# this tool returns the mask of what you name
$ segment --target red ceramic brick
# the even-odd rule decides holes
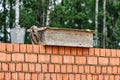
[[[28,70],[29,66],[28,68],[28,63],[23,63],[23,70],[24,72],[28,72],[29,68]]]
[[[87,76],[87,80],[92,80],[92,74],[88,74]]]
[[[120,50],[117,50],[117,54],[116,52],[117,57],[120,57]]]
[[[93,80],[98,80],[98,75],[93,75]]]
[[[39,45],[33,45],[33,52],[35,53],[39,53]]]
[[[118,74],[120,74],[120,65],[118,68]]]
[[[5,74],[5,80],[11,80],[11,73],[7,72]]]
[[[90,66],[90,73],[94,74],[95,72],[95,66]]]
[[[22,71],[22,63],[16,63],[16,71]]]
[[[61,71],[62,73],[66,73],[67,71],[67,66],[65,65],[61,65]]]
[[[1,72],[2,65],[0,61],[0,70]]]
[[[56,55],[51,55],[51,62],[54,63],[60,63],[61,65],[62,61],[62,56]]]
[[[38,46],[40,47],[40,53],[45,53],[45,46],[43,45]]]
[[[74,56],[63,56],[63,62],[69,64],[74,64]]]
[[[8,63],[2,63],[2,71],[8,71]]]
[[[82,48],[77,48],[77,54],[79,55],[83,55],[83,51]]]
[[[67,74],[63,74],[63,80],[69,80],[69,75]]]
[[[102,70],[101,66],[96,66],[96,73],[99,74],[100,74]]]
[[[5,52],[6,50],[6,44],[4,43],[0,43],[0,50],[1,52]]]
[[[37,54],[25,54],[25,58],[26,62],[37,62]]]
[[[103,57],[99,57],[99,64],[102,65],[108,65],[108,61],[109,63],[108,58]]]
[[[118,70],[116,66],[112,67],[112,72],[113,74],[117,74],[118,72]]]
[[[10,61],[11,59],[11,55],[6,53],[0,53],[0,61]]]
[[[65,47],[60,46],[59,49],[59,54],[64,54],[65,52]]]
[[[72,55],[76,55],[77,54],[77,50],[76,47],[72,47],[71,49],[71,53]]]
[[[70,54],[70,47],[65,47],[65,54]]]
[[[15,71],[15,63],[9,63],[9,71]]]
[[[89,56],[94,56],[95,52],[94,48],[89,48]]]
[[[90,72],[89,68],[90,70],[89,66],[85,66],[85,73],[89,73]]]
[[[57,80],[62,80],[62,74],[57,74]]]
[[[100,54],[100,49],[99,48],[95,48],[95,56],[99,56]]]
[[[97,65],[97,57],[87,57],[87,63],[89,64],[93,64]]]
[[[79,73],[84,73],[84,66],[79,66]]]
[[[104,75],[104,79],[102,80],[109,80],[109,75]]]
[[[41,72],[41,66],[42,68],[41,64],[36,64],[36,72]]]
[[[109,78],[109,80],[115,80],[114,75],[110,75]]]
[[[53,46],[53,54],[59,54],[58,47],[57,46]]]
[[[53,51],[51,50],[53,49],[52,46],[46,46],[46,53],[48,54],[52,54]]]
[[[78,65],[73,65],[73,73],[78,73],[79,69],[78,70]]]
[[[50,74],[46,73],[48,74],[45,74],[45,80],[51,80]]]
[[[31,74],[29,73],[25,73],[25,80],[31,80]]]
[[[67,73],[69,73],[73,72],[73,68],[72,65],[67,65]]]
[[[32,76],[32,80],[39,80],[37,78],[37,74],[35,73],[33,73]]]
[[[59,64],[55,64],[55,72],[60,72],[60,65]]]
[[[0,80],[5,80],[4,73],[5,72],[0,72]]]
[[[12,77],[12,80],[18,80],[18,73],[16,71],[15,73],[11,73]]]
[[[109,49],[104,50],[107,52],[105,52],[107,57],[110,57],[111,55],[111,50]]]
[[[29,72],[35,72],[36,71],[35,68],[35,64],[29,64]]]
[[[52,80],[57,80],[56,75],[57,74],[51,74],[51,76]]]
[[[54,64],[49,64],[49,72],[53,72],[58,68],[54,66]],[[56,69],[55,70],[55,68],[56,68]]]
[[[75,58],[76,64],[86,64],[86,57],[84,57],[76,56]]]
[[[33,51],[33,45],[29,44],[25,45],[27,46],[27,53],[32,53]]]
[[[105,74],[107,73],[107,67],[106,66],[102,66],[102,73]]]
[[[110,66],[108,67],[107,68],[107,73],[110,74],[112,73],[112,67]]]
[[[83,56],[88,56],[89,52],[89,48],[83,48]]]
[[[80,80],[80,74],[75,74],[75,80]]]
[[[120,76],[119,75],[115,75],[115,80],[120,80]]]
[[[18,73],[18,80],[25,80],[25,73]],[[26,75],[26,77],[27,77],[27,76]],[[26,78],[26,80],[27,80],[27,79]]]
[[[42,64],[42,72],[48,72],[48,69],[47,64]]]
[[[6,48],[7,52],[13,52],[13,44],[8,43],[7,45],[6,43]]]
[[[106,56],[105,53],[106,55],[105,51],[107,50],[103,49],[100,49],[100,56]]]
[[[81,75],[81,80],[87,80],[86,77],[86,75]]]
[[[26,45],[27,44],[20,44],[20,52],[26,52],[26,47],[27,49]]]
[[[38,55],[38,62],[43,63],[49,63],[50,61],[50,55]]]
[[[111,55],[112,57],[116,57],[117,55],[117,51],[115,49],[111,49]]]
[[[119,65],[119,58],[110,58],[110,65]]]
[[[98,80],[104,80],[104,76],[103,75],[99,75],[98,78]]]
[[[19,44],[13,44],[13,52],[19,52],[20,48],[19,49]]]
[[[39,73],[38,76],[38,80],[45,80],[45,74],[43,73]]]
[[[75,80],[74,74],[69,74],[69,80]]]
[[[18,53],[13,53],[12,56],[12,61],[19,62],[24,62],[24,54]]]

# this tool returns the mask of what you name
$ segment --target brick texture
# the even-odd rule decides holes
[[[110,65],[120,65],[119,61],[120,63],[120,59],[118,58],[110,58]]]
[[[99,64],[104,65],[108,65],[108,58],[102,58],[104,57],[101,58],[100,56],[99,60]]]
[[[37,62],[37,54],[25,54],[25,61],[28,62]]]
[[[12,61],[19,62],[24,62],[24,54],[17,53],[13,53],[15,54],[12,54]]]
[[[0,52],[0,61],[10,61],[11,59],[11,55],[9,54]]]
[[[87,63],[90,64],[97,65],[97,57],[87,57]]]
[[[120,50],[113,49],[109,49],[91,48],[84,48],[75,47],[55,46],[47,46],[41,45],[21,44],[16,44],[4,43],[0,43],[0,80],[120,80]]]
[[[50,55],[38,55],[38,62],[43,63],[50,63]]]
[[[51,63],[60,63],[61,65],[62,61],[62,56],[56,55],[51,55]]]
[[[64,56],[63,58],[63,62],[69,64],[74,64],[74,56]]]
[[[79,57],[77,56],[75,60],[76,62],[76,64],[86,64],[86,57]]]

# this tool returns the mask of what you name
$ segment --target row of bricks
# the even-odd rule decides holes
[[[30,53],[39,53],[54,54],[58,54],[65,55],[63,54],[70,55],[74,55],[89,56],[103,56],[116,57],[120,57],[120,50],[110,49],[106,49],[92,48],[83,48],[69,47],[65,47],[51,46],[36,45],[24,44],[9,44],[1,43],[0,46],[0,52],[15,52]]]
[[[65,47],[51,46],[37,45],[23,44],[9,44],[1,43],[0,46],[0,51],[3,52],[20,52],[27,53],[25,52],[30,53],[39,53],[54,54],[78,54],[76,53],[80,54],[78,53],[82,54],[83,51],[82,52],[82,48],[74,48],[76,47],[73,48],[69,47]],[[85,50],[84,48],[84,52],[86,52],[86,49],[88,52],[88,48],[86,48]]]
[[[15,72],[35,72],[39,73],[42,72],[57,73],[74,73],[74,74],[78,73],[82,73],[89,74],[89,73],[94,74],[120,74],[120,66],[94,66],[84,65],[86,66],[80,65],[67,65],[51,64],[42,64],[26,63],[0,63],[0,71],[4,71]]]
[[[30,74],[32,73],[13,73],[7,72],[3,73],[5,72],[0,72],[0,80],[120,80],[120,75],[98,75],[86,74],[88,75],[82,74],[58,74],[60,73],[56,74],[42,73],[37,74],[35,73]]]
[[[15,53],[10,54],[4,53],[0,53],[0,59],[1,63],[3,61],[8,62],[6,61],[21,62],[27,62],[42,63],[51,63],[66,64],[86,64],[101,65],[120,65],[120,58],[116,58],[104,57],[92,57],[86,56],[88,57],[84,56],[76,56],[60,55],[52,55],[36,54],[29,54],[25,53],[27,54]]]

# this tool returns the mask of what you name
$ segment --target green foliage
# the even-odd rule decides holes
[[[74,0],[70,1],[68,0],[64,0],[63,3],[62,5],[62,3],[57,5],[53,11],[51,11],[51,26],[58,27],[74,28],[83,29],[88,29],[86,28],[94,29],[94,27],[90,27],[94,25],[93,20],[94,22],[94,11],[92,10],[93,8],[93,6],[90,6],[94,4],[93,0],[88,1]],[[92,22],[89,22],[90,21]]]

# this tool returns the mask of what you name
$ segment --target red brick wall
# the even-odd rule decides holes
[[[110,49],[88,48],[82,48],[68,47],[48,46],[23,44],[10,44],[0,43],[0,80],[120,80],[120,50]]]

